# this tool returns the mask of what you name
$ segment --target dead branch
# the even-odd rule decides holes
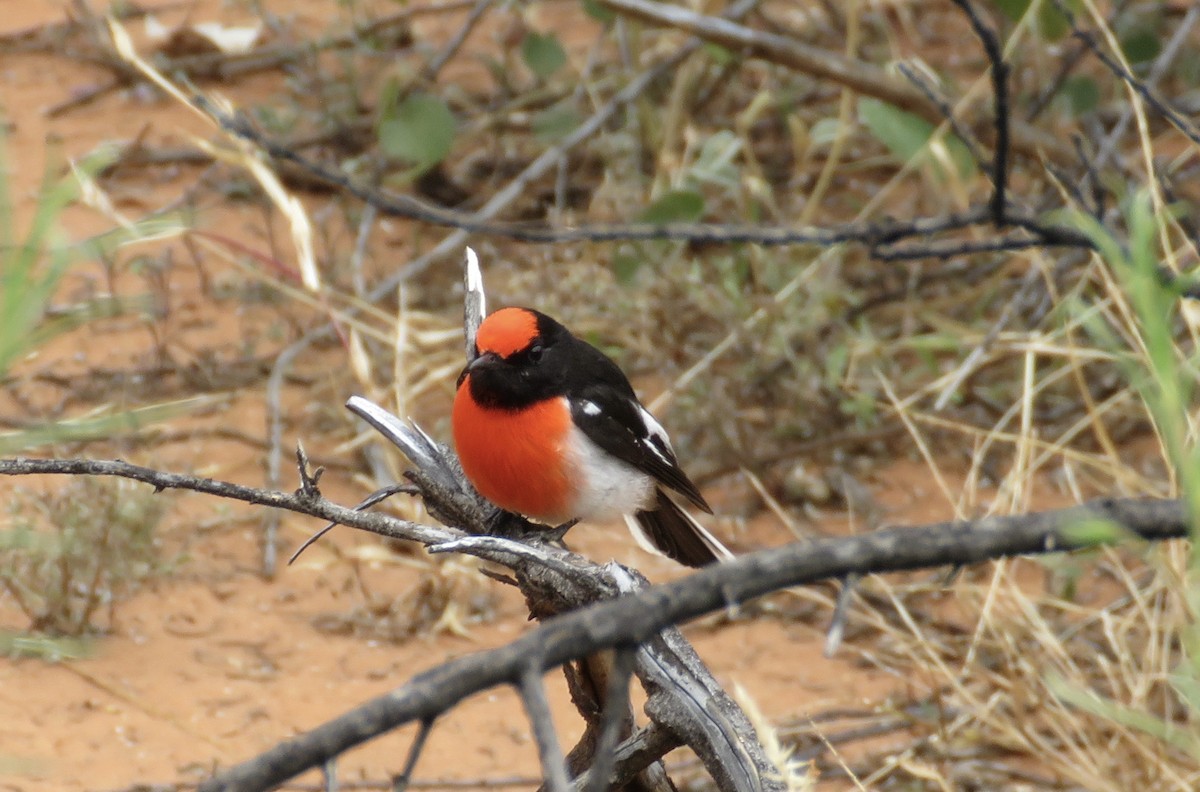
[[[1006,556],[1066,551],[1089,546],[1073,529],[1086,522],[1105,521],[1147,541],[1187,537],[1188,523],[1179,500],[1107,499],[1068,509],[980,520],[888,529],[861,536],[801,542],[761,551],[700,571],[680,580],[619,596],[618,575],[633,575],[614,564],[602,567],[562,550],[528,545],[497,537],[469,536],[457,530],[420,525],[382,514],[357,512],[308,493],[272,492],[210,479],[157,471],[118,460],[0,459],[0,475],[61,474],[123,476],[163,489],[186,489],[306,514],[395,538],[411,539],[438,549],[463,551],[514,568],[525,590],[555,597],[554,602],[583,609],[559,616],[507,646],[463,657],[416,676],[407,684],[262,755],[220,773],[201,787],[205,790],[265,790],[324,763],[344,751],[408,722],[433,719],[469,695],[495,686],[519,684],[533,657],[543,671],[612,647],[639,645],[639,678],[653,678],[644,658],[667,664],[652,646],[673,640],[661,633],[673,625],[790,586],[849,576],[973,563]],[[656,717],[671,719],[688,743],[698,738],[684,722],[690,715],[656,711]],[[620,748],[612,779],[626,770]],[[754,787],[726,785],[718,778],[721,789]],[[720,732],[724,740],[737,730]]]

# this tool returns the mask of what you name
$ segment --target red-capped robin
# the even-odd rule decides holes
[[[641,546],[694,568],[731,556],[729,551],[672,499],[675,493],[709,514],[713,512],[697,488],[681,469],[662,425],[640,404],[627,378],[610,358],[547,315],[528,308],[505,308],[485,317],[476,334],[476,355],[459,376],[452,414],[453,435],[464,472],[479,492],[499,507],[551,525],[577,520],[601,521],[623,516]]]

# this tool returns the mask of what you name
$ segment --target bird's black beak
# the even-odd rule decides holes
[[[469,363],[464,368],[457,379],[456,388],[461,386],[467,375],[480,369],[488,367],[502,360],[500,356],[493,352],[487,352],[478,355]]]

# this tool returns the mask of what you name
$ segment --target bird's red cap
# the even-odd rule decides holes
[[[476,338],[476,345],[480,353],[491,352],[506,358],[526,348],[538,335],[537,317],[531,312],[522,308],[510,307],[499,310],[488,316],[479,327]]]

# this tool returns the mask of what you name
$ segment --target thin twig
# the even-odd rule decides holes
[[[823,654],[827,657],[831,657],[836,654],[844,637],[849,607],[857,587],[859,575],[849,575],[842,579],[829,628],[826,633]]]
[[[426,82],[434,82],[444,67],[457,53],[470,34],[492,5],[492,0],[476,0],[467,18],[457,32],[435,57],[430,60],[421,73],[421,79]]]
[[[1008,71],[998,39],[994,31],[985,24],[968,0],[952,0],[967,16],[973,29],[980,40],[991,66],[995,138],[992,170],[993,194],[990,204],[993,224],[998,230],[1006,225],[1006,196],[1010,142],[1010,118],[1007,81]]]
[[[1193,4],[1189,9],[1153,66],[1145,81],[1146,90],[1153,90],[1156,84],[1173,62],[1188,40],[1192,29],[1200,19],[1200,5]],[[1134,107],[1126,105],[1120,117],[1100,146],[1091,167],[1095,170],[1103,169],[1116,150],[1118,142],[1122,139],[1127,128],[1134,117]],[[1085,46],[1091,47],[1085,40]]]
[[[564,757],[555,730],[552,714],[542,678],[544,672],[542,664],[531,661],[527,662],[521,673],[518,688],[532,727],[539,754],[547,789],[551,792],[569,792],[569,779]]]
[[[622,721],[621,715],[629,708],[629,688],[634,666],[636,647],[623,646],[616,649],[611,666],[608,671],[608,679],[602,713],[603,725],[596,746],[586,792],[602,792],[609,788],[609,783],[615,761],[615,752],[620,736]]]
[[[941,110],[918,90],[880,68],[847,58],[841,54],[795,41],[791,38],[762,32],[715,17],[699,14],[679,5],[638,0],[600,0],[606,7],[650,23],[682,30],[734,51],[780,64],[818,78],[849,87],[863,95],[877,98],[920,116],[931,123],[938,124],[943,120]],[[1070,147],[1046,132],[1024,123],[1015,123],[1012,129],[1012,146],[1023,155],[1036,159],[1046,156],[1061,163],[1068,163],[1074,157]]]
[[[434,719],[430,718],[420,721],[418,732],[413,741],[402,772],[393,779],[392,792],[405,792],[410,786],[411,775],[423,750],[434,723]]]

